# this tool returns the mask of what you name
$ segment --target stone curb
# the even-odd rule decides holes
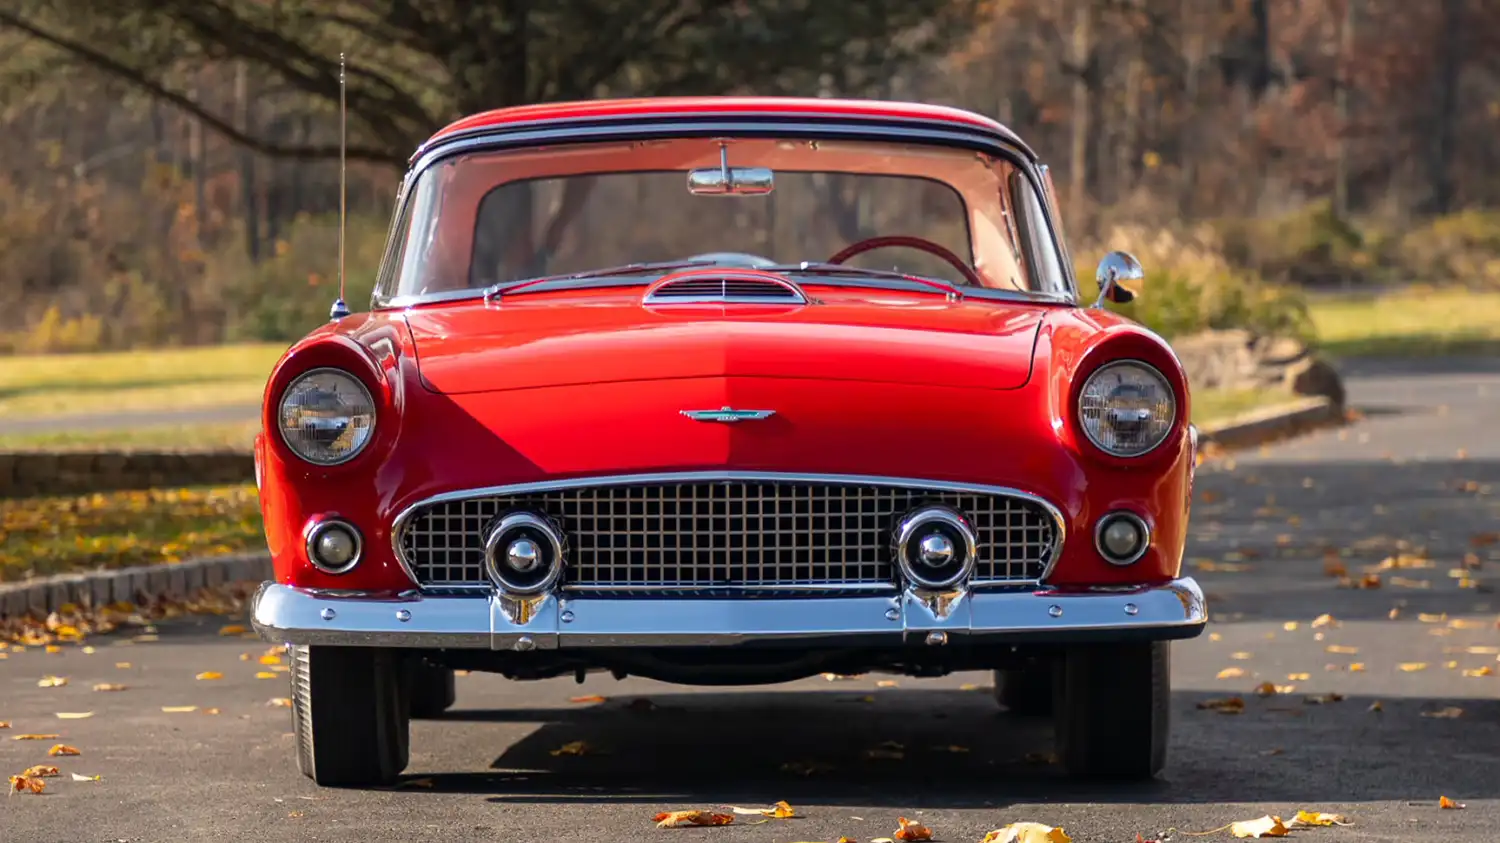
[[[1285,438],[1315,428],[1344,421],[1343,407],[1326,397],[1318,396],[1245,413],[1215,425],[1200,428],[1200,445],[1212,444],[1225,449],[1238,449],[1250,447]]]
[[[165,563],[50,577],[16,583],[0,583],[0,621],[30,614],[44,616],[65,604],[101,606],[117,601],[138,602],[166,597],[185,597],[202,588],[210,588],[234,582],[259,582],[272,578],[272,567],[269,553],[261,552],[194,559],[178,563]]]

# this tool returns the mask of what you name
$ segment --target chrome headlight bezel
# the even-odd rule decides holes
[[[278,399],[276,415],[278,436],[285,447],[297,458],[316,466],[329,467],[345,464],[363,453],[375,436],[379,414],[378,407],[370,390],[361,379],[349,371],[334,367],[319,367],[303,372],[289,382]],[[348,383],[352,389],[368,406],[368,424],[364,427],[362,437],[349,451],[330,458],[303,450],[288,434],[288,427],[286,423],[287,401],[305,381],[316,376],[332,376]],[[350,415],[356,417],[363,414],[356,413]]]
[[[1142,360],[1134,359],[1121,359],[1104,364],[1093,371],[1079,387],[1074,413],[1079,429],[1093,446],[1109,456],[1124,459],[1131,459],[1144,456],[1154,451],[1169,439],[1178,419],[1179,402],[1170,380],[1156,367]],[[1090,422],[1084,415],[1084,400],[1095,380],[1106,374],[1128,368],[1134,369],[1156,382],[1165,397],[1165,402],[1169,411],[1163,423],[1159,417],[1153,417],[1153,422],[1159,423],[1160,433],[1144,447],[1129,450],[1109,446],[1102,440],[1096,429],[1103,421]]]

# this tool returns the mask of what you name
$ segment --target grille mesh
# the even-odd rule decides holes
[[[483,562],[483,534],[496,517],[513,509],[539,509],[560,523],[570,544],[563,586],[605,589],[884,585],[896,581],[889,544],[897,519],[917,505],[941,502],[968,515],[979,538],[975,580],[1020,582],[1039,579],[1056,539],[1055,523],[1042,506],[1026,498],[876,485],[737,480],[592,487],[450,501],[421,508],[410,518],[399,541],[404,556],[423,587],[487,583]]]

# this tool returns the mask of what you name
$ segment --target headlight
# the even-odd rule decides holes
[[[1160,372],[1145,363],[1134,361],[1122,361],[1107,364],[1094,372],[1085,383],[1080,394],[1078,412],[1082,428],[1092,443],[1107,453],[1122,457],[1135,457],[1149,452],[1165,439],[1175,420],[1175,398],[1169,383]]]
[[[315,369],[298,377],[284,391],[278,410],[281,435],[288,447],[300,458],[319,465],[335,465],[352,459],[367,445],[373,435],[375,424],[375,406],[372,397],[361,381],[348,373],[335,369]]]

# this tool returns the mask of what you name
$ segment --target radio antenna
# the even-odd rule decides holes
[[[336,321],[351,314],[345,302],[345,253],[347,202],[346,149],[347,127],[346,70],[345,54],[341,52],[339,58],[339,108],[340,130],[339,179],[339,224],[338,247],[338,271],[339,293],[330,311],[330,320]]]

